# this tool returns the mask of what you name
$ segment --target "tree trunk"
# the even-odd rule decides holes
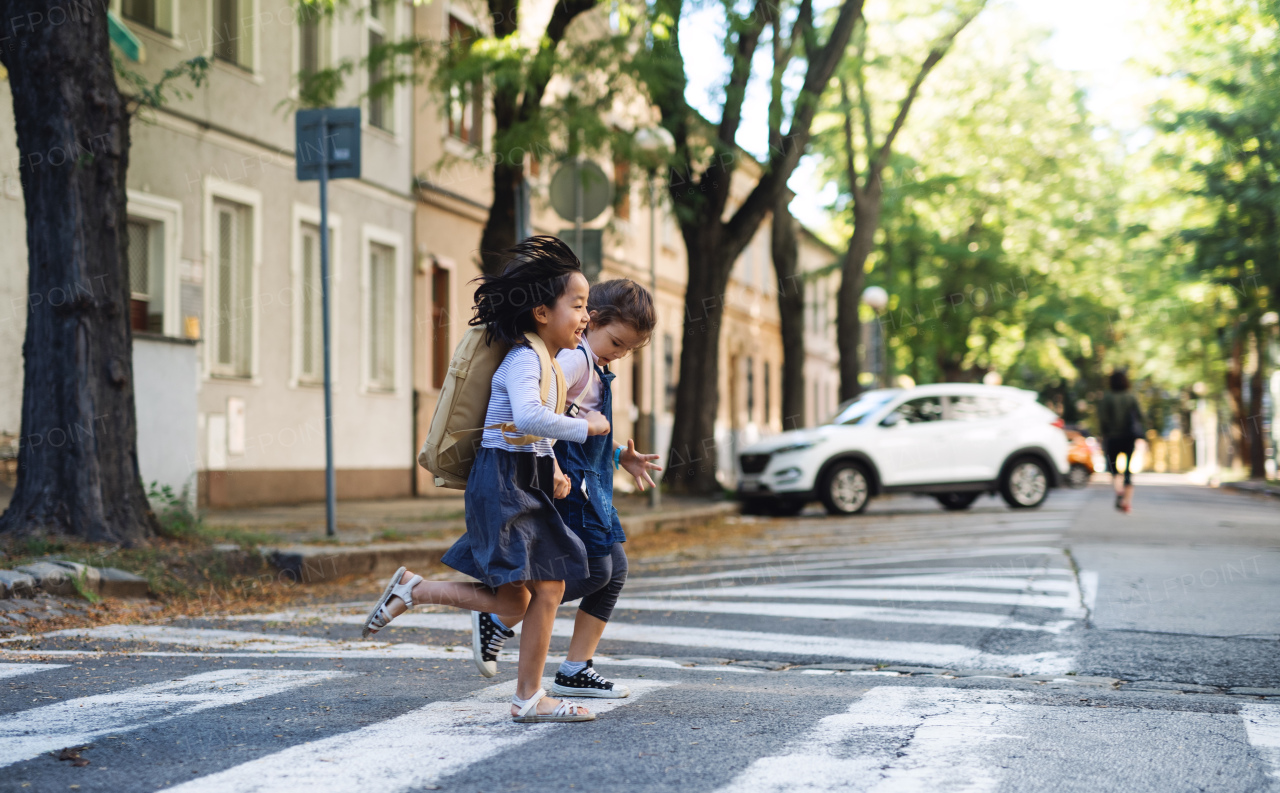
[[[497,274],[507,262],[502,253],[516,244],[516,205],[519,199],[518,186],[523,177],[523,165],[512,166],[504,162],[494,164],[492,171],[493,199],[482,234],[480,244],[481,270],[487,274]]]
[[[777,291],[783,353],[781,387],[782,427],[784,431],[808,426],[805,411],[805,373],[804,314],[805,285],[798,268],[797,224],[789,210],[790,191],[785,191],[775,204],[771,232],[771,252],[777,278]]]
[[[1243,367],[1245,330],[1237,326],[1234,331],[1230,349],[1230,356],[1225,374],[1226,391],[1235,419],[1232,434],[1236,442],[1236,461],[1241,465],[1251,459],[1247,413],[1243,395]]]
[[[862,343],[859,307],[865,280],[865,263],[874,245],[874,237],[879,222],[882,198],[878,177],[857,203],[854,210],[854,230],[842,269],[841,284],[838,293],[837,318],[837,338],[840,361],[840,401],[851,399],[861,394],[859,348]]]
[[[514,164],[502,151],[496,151],[493,158],[492,177],[493,198],[480,241],[481,270],[487,274],[497,274],[505,265],[506,260],[502,254],[516,244],[516,206],[518,199],[518,186],[523,176],[523,160]],[[520,86],[509,81],[496,81],[491,95],[495,127],[492,140],[496,146],[501,146],[508,132],[518,120]],[[488,4],[491,18],[494,22],[494,36],[501,39],[514,33],[518,28],[518,0],[489,0]]]
[[[0,2],[0,18],[27,22],[19,48],[0,48],[0,59],[8,69],[20,158],[19,172],[24,195],[29,268],[27,325],[24,343],[24,389],[17,489],[0,522],[0,532],[11,534],[66,535],[85,540],[138,545],[158,528],[142,486],[137,459],[126,248],[126,177],[129,143],[127,106],[118,89],[109,52],[106,14],[103,6],[77,6],[56,21],[43,0]]]
[[[717,476],[716,418],[719,405],[719,342],[727,283],[732,264],[742,246],[730,246],[720,243],[719,228],[708,224],[685,234],[687,249],[690,255],[689,279],[685,296],[684,335],[680,360],[680,377],[677,389],[672,441],[663,482],[673,492],[708,495],[721,489]]]
[[[1266,341],[1262,327],[1255,327],[1253,335],[1255,364],[1250,381],[1250,395],[1249,416],[1245,426],[1248,436],[1250,479],[1266,480],[1266,442],[1262,431],[1264,424],[1264,412],[1263,395],[1265,386],[1264,359],[1266,352]]]

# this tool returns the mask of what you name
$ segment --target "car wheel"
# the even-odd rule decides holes
[[[980,494],[972,492],[954,492],[934,495],[942,507],[949,511],[954,511],[965,510],[974,503]]]
[[[1049,476],[1044,464],[1038,459],[1030,456],[1017,458],[1007,468],[1000,484],[1001,495],[1009,506],[1017,509],[1038,507],[1046,499],[1049,488]]]
[[[869,477],[864,467],[858,463],[849,461],[836,464],[826,473],[819,488],[821,501],[830,515],[845,515],[858,514],[866,508],[870,497]]]
[[[1080,489],[1087,486],[1092,476],[1092,470],[1083,464],[1077,463],[1072,463],[1067,476],[1067,482],[1068,486],[1074,489]]]

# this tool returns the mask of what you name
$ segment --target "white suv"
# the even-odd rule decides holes
[[[954,383],[869,391],[847,404],[825,425],[811,429],[784,432],[751,445],[740,452],[738,495],[746,511],[773,514],[797,514],[808,502],[819,499],[831,514],[859,514],[874,495],[902,492],[934,495],[946,509],[966,509],[980,494],[998,491],[1012,508],[1037,508],[1068,472],[1068,443],[1059,417],[1036,401],[1035,392],[1009,387]]]

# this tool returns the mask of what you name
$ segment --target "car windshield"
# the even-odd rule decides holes
[[[832,425],[855,425],[862,421],[900,393],[897,389],[878,389],[865,392],[853,401],[841,406],[836,415],[826,423]]]

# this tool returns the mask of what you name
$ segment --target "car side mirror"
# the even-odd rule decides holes
[[[895,411],[884,418],[881,422],[881,426],[886,427],[892,427],[898,425],[902,419],[902,415]]]

